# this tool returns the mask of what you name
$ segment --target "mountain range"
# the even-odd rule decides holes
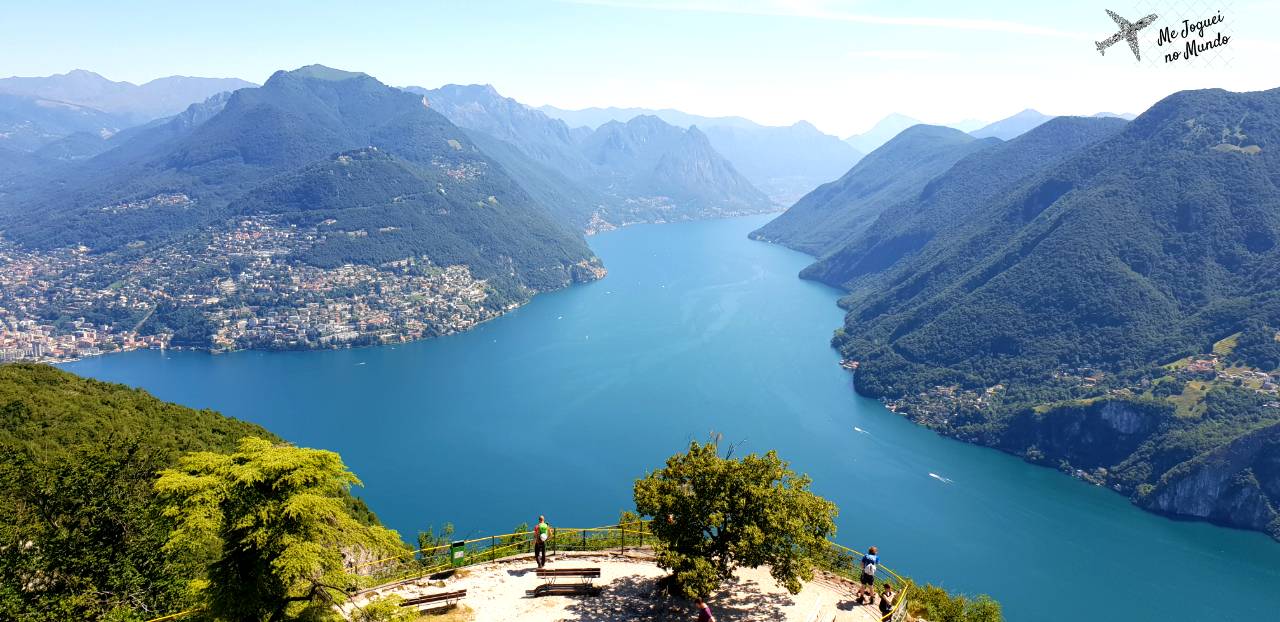
[[[652,116],[638,116],[624,123],[611,121],[593,130],[584,127],[572,128],[562,121],[503,96],[489,85],[449,85],[433,90],[411,87],[405,90],[423,95],[431,106],[476,136],[480,142],[498,141],[509,146],[492,145],[490,151],[506,156],[505,167],[527,177],[523,184],[566,195],[563,202],[573,207],[567,215],[575,225],[590,229],[639,222],[661,222],[704,217],[761,213],[777,208],[710,144],[706,135],[695,127],[681,129]],[[517,156],[532,161],[536,166],[514,160]]]
[[[891,113],[879,121],[865,132],[847,137],[844,141],[862,153],[868,154],[877,149],[906,129],[915,125],[921,124],[921,121],[908,116],[896,113]]]
[[[235,219],[253,215],[275,215],[295,226],[320,227],[318,241],[291,254],[290,259],[322,268],[345,263],[376,265],[424,255],[440,265],[464,264],[508,301],[589,276],[578,267],[596,261],[579,234],[555,217],[470,140],[465,132],[425,105],[422,98],[384,85],[367,75],[312,66],[275,74],[260,88],[248,88],[188,108],[183,114],[140,129],[115,149],[63,168],[50,183],[11,194],[3,200],[6,237],[29,248],[48,249],[80,245],[100,254],[146,254],[203,232],[221,230]]]
[[[118,117],[129,126],[180,113],[192,103],[201,101],[217,93],[256,86],[252,83],[234,78],[213,78],[174,76],[155,79],[141,85],[113,81],[93,72],[77,69],[67,73],[43,77],[13,77],[0,79],[0,93],[66,103],[93,109]]]
[[[0,147],[13,151],[35,151],[43,146],[73,134],[82,133],[104,140],[129,124],[121,118],[89,107],[50,99],[0,93]]]
[[[907,128],[924,123],[920,120],[898,113],[891,113],[880,120],[864,133],[851,135],[843,140],[862,153],[870,153],[884,144]],[[970,132],[986,125],[983,121],[972,119],[967,119],[957,122],[940,124],[941,126],[956,129],[962,132]]]
[[[712,117],[687,113],[676,109],[656,109],[636,107],[593,107],[581,109],[565,109],[547,105],[535,108],[552,118],[559,119],[574,127],[585,127],[593,130],[611,121],[626,122],[638,116],[653,116],[678,127],[698,126],[703,129],[715,126],[726,126],[744,128],[763,127],[747,118],[735,116]]]
[[[1006,118],[990,123],[972,119],[941,125],[966,132],[977,138],[997,138],[1001,140],[1010,140],[1053,118],[1031,109],[1027,109]],[[882,119],[866,132],[848,137],[845,141],[864,153],[870,153],[904,130],[922,122],[909,116],[893,113]],[[1132,120],[1135,115],[1100,112],[1093,117],[1110,117]]]
[[[980,140],[953,128],[925,125],[914,125],[898,134],[859,162],[837,180],[823,185],[803,197],[782,215],[751,234],[754,239],[775,242],[819,257],[833,252],[873,223],[886,210],[917,195],[930,180],[948,169],[958,160],[973,152],[987,147],[997,139]]]
[[[1033,109],[1027,109],[1007,118],[992,123],[971,132],[973,136],[980,138],[993,137],[1003,140],[1010,140],[1025,133],[1055,117],[1043,114]]]
[[[95,73],[75,69],[69,73],[43,77],[13,77],[0,79],[0,149],[38,154],[39,158],[24,158],[41,164],[36,169],[42,173],[62,162],[84,159],[109,150],[125,141],[113,140],[118,132],[177,114],[194,104],[220,93],[256,85],[242,80],[175,76],[151,81],[140,86],[125,82],[113,82]],[[17,169],[0,171],[0,186],[10,182],[18,173]]]
[[[789,126],[742,126],[730,124],[717,124],[698,127],[706,134],[712,146],[721,153],[749,180],[776,203],[785,206],[793,203],[816,186],[836,178],[859,160],[863,154],[837,138],[822,132],[807,122],[801,121]]]
[[[899,195],[897,204],[876,214],[876,218],[846,235],[836,246],[823,248],[822,259],[805,270],[805,276],[854,291],[859,289],[861,281],[877,278],[892,282],[909,279],[912,274],[928,274],[938,282],[945,282],[945,275],[969,267],[963,257],[952,257],[946,266],[897,265],[939,238],[954,237],[992,222],[985,214],[976,214],[996,193],[1084,147],[1118,132],[1125,125],[1122,120],[1061,117],[1053,123],[1007,142],[994,138],[972,139],[976,144],[959,157],[933,147],[925,150],[917,146],[898,156],[904,161],[911,162],[947,156],[950,161],[927,176],[917,176],[915,184]],[[920,287],[921,277],[911,281]]]
[[[595,129],[611,122],[625,123],[639,116],[655,117],[671,125],[683,128],[696,127],[705,135],[714,149],[732,163],[736,170],[779,205],[789,205],[819,184],[835,179],[861,158],[863,153],[834,137],[820,131],[810,123],[801,121],[788,126],[765,126],[741,117],[710,117],[690,114],[671,109],[621,108],[591,108],[579,110],[567,110],[549,106],[542,106],[536,109],[571,126]]]
[[[810,218],[820,196],[808,197],[760,232],[821,255],[802,275],[843,287],[846,321],[832,343],[858,365],[854,380],[858,392],[887,400],[898,411],[948,434],[1001,448],[1123,491],[1141,506],[1157,511],[1270,532],[1280,538],[1280,475],[1274,441],[1280,420],[1273,379],[1280,374],[1275,336],[1280,333],[1280,250],[1280,187],[1274,174],[1280,135],[1280,89],[1262,92],[1188,91],[1169,96],[1129,123],[1117,118],[1020,117],[1035,127],[1008,141],[993,140],[907,192],[868,223],[857,216],[870,208],[855,195],[834,205],[849,212],[835,219],[851,233],[832,245],[832,233],[789,229],[806,221],[821,230],[833,217]],[[925,143],[915,158],[927,157],[942,147]]]

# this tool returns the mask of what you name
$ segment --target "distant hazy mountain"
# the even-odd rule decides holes
[[[819,185],[837,178],[862,157],[861,153],[836,137],[823,133],[809,123],[803,121],[784,127],[724,125],[698,126],[707,136],[714,148],[734,164],[735,168],[776,203],[786,207]]]
[[[40,147],[35,151],[41,156],[52,160],[65,161],[79,160],[95,156],[109,149],[114,144],[110,141],[111,135],[104,135],[104,133],[79,131],[55,140]]]
[[[477,130],[467,129],[467,133],[480,150],[500,164],[523,188],[557,218],[581,231],[594,233],[637,219],[629,218],[624,199],[605,193],[587,181],[570,178],[556,168],[531,158],[517,146]]]
[[[637,124],[610,122],[593,131],[584,128],[570,129],[566,123],[501,95],[489,85],[447,86],[432,90],[410,87],[405,90],[423,95],[431,107],[473,133],[479,143],[536,194],[542,194],[546,203],[563,207],[565,216],[575,224],[593,231],[604,223],[615,225],[640,221],[661,221],[772,210],[770,203],[711,146],[702,132],[680,129],[652,116]]]
[[[77,132],[86,132],[105,138],[128,124],[124,119],[89,107],[37,97],[0,93],[0,147],[18,151],[32,151]]]
[[[0,93],[23,95],[89,107],[118,116],[132,125],[179,113],[192,103],[200,102],[219,92],[230,91],[256,85],[243,80],[231,78],[208,78],[177,76],[156,79],[141,85],[112,81],[92,72],[78,69],[67,73],[44,77],[15,77],[0,79]]]
[[[845,141],[859,151],[865,154],[869,154],[909,127],[921,124],[919,120],[900,114],[894,113],[886,116],[865,132],[847,137]]]
[[[869,154],[837,180],[823,185],[805,196],[780,216],[751,234],[753,238],[777,243],[817,256],[837,250],[844,241],[861,233],[887,209],[916,197],[929,181],[969,154],[983,149],[1000,141],[993,139],[979,140],[958,130],[938,126],[916,125],[901,132],[881,147]]]
[[[1098,118],[1118,118],[1126,120],[1133,120],[1137,115],[1130,113],[1122,113],[1118,114],[1109,112],[1098,112],[1091,116]]]
[[[1053,116],[1045,115],[1033,109],[1026,109],[1010,117],[997,121],[971,132],[976,138],[995,137],[1005,141],[1010,140],[1050,120]]]
[[[231,96],[231,92],[221,92],[202,102],[192,104],[184,111],[178,114],[121,130],[114,133],[81,131],[68,135],[42,146],[35,152],[47,162],[75,162],[109,153],[96,166],[100,169],[106,169],[106,162],[126,162],[162,145],[166,141],[171,140],[186,134],[221,111]],[[32,181],[38,185],[45,176],[38,173]]]
[[[950,127],[965,132],[971,132],[987,125],[987,122],[977,119],[965,119],[960,121],[940,124],[946,127]]]
[[[625,196],[641,198],[641,205],[657,220],[687,219],[695,214],[726,215],[760,213],[775,210],[772,203],[713,148],[706,136],[698,128],[681,129],[652,116],[639,116],[625,123],[614,121],[604,124],[583,140],[582,149],[588,160],[599,169],[597,180],[604,187],[621,191]]]
[[[820,184],[837,178],[864,154],[836,137],[821,132],[810,123],[801,121],[789,126],[765,126],[741,117],[706,117],[669,109],[655,110],[639,108],[592,108],[580,110],[566,110],[543,105],[540,110],[571,125],[579,125],[594,128],[611,121],[626,122],[638,116],[653,116],[678,127],[696,126],[707,136],[715,150],[729,160],[739,172],[779,205],[787,206]]]
[[[479,131],[514,145],[534,160],[551,167],[573,178],[581,178],[592,173],[589,165],[579,149],[577,139],[563,121],[552,118],[513,99],[501,96],[491,85],[446,85],[437,89],[430,90],[419,87],[409,87],[404,90],[426,96],[430,106],[461,127]]]
[[[3,219],[7,238],[37,248],[83,244],[100,253],[128,247],[146,249],[197,231],[218,228],[232,216],[248,214],[287,214],[292,224],[316,226],[333,220],[341,225],[293,259],[323,267],[345,262],[375,264],[426,255],[439,265],[465,264],[509,300],[563,285],[577,276],[577,266],[593,257],[579,234],[557,220],[475,145],[465,132],[422,104],[422,97],[391,88],[366,75],[313,66],[274,74],[264,87],[237,90],[224,103],[216,100],[188,108],[186,113],[138,132],[126,144],[68,168],[62,182],[17,202],[21,211]],[[160,200],[177,207],[148,207]]]
[[[406,87],[406,91],[424,96],[429,106],[466,130],[481,149],[500,163],[535,197],[558,217],[581,230],[596,231],[604,222],[623,221],[621,214],[608,208],[619,203],[588,183],[596,171],[579,149],[580,134],[576,134],[563,122],[501,95],[491,85],[447,85],[437,89]]]
[[[593,130],[610,121],[626,122],[638,116],[653,116],[678,127],[686,128],[692,125],[696,125],[703,129],[715,126],[726,126],[746,128],[760,127],[760,125],[746,118],[734,116],[718,117],[710,117],[686,113],[678,110],[670,109],[625,108],[613,107],[601,108],[597,107],[575,110],[569,110],[545,105],[536,108],[549,116],[564,121],[571,127],[587,127]]]

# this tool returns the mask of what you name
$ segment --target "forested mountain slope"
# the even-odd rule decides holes
[[[199,411],[160,401],[142,390],[85,379],[45,365],[0,364],[0,535],[6,543],[29,542],[29,546],[0,546],[0,618],[15,620],[115,619],[109,615],[138,610],[154,612],[180,611],[188,601],[186,579],[198,575],[200,560],[185,559],[162,551],[169,529],[152,488],[158,470],[172,465],[181,454],[191,451],[231,451],[239,438],[250,436],[279,440],[265,429],[209,411]]]
[[[1117,134],[1126,124],[1122,120],[1061,117],[1017,138],[965,156],[944,172],[926,182],[915,195],[882,211],[875,220],[846,238],[801,274],[806,277],[855,291],[873,286],[862,282],[876,277],[917,291],[928,283],[948,282],[949,276],[968,266],[969,259],[984,252],[993,241],[974,232],[987,231],[999,215],[990,213],[991,205],[1025,178],[1071,157],[1081,149]],[[970,248],[961,257],[949,257],[946,262],[904,261],[923,249],[951,249],[963,243]]]
[[[860,362],[854,384],[863,393],[888,399],[896,409],[940,430],[1062,467],[1133,495],[1146,508],[1280,533],[1269,427],[1280,421],[1276,337],[1280,329],[1280,93],[1279,89],[1259,92],[1187,91],[1169,96],[1117,132],[1114,119],[1058,119],[988,152],[963,161],[933,183],[910,219],[877,223],[865,242],[825,268],[830,278],[851,287],[846,323],[833,341],[845,356]],[[895,236],[913,240],[906,253],[887,252],[882,242]],[[1068,149],[1067,131],[1077,147],[1065,160],[1052,152],[1055,145]],[[1048,164],[1018,180],[1019,162]],[[996,193],[979,190],[1003,180]]]
[[[1000,142],[993,139],[981,141],[955,129],[937,126],[916,125],[905,130],[861,160],[839,179],[822,185],[802,198],[781,215],[751,234],[751,238],[778,243],[814,255],[823,255],[838,249],[844,241],[858,235],[886,210],[918,195],[928,182],[967,155]]]
[[[871,344],[889,360],[942,367],[984,382],[1023,375],[1019,370],[1032,358],[1049,369],[1064,364],[1091,364],[1106,368],[1130,367],[1168,358],[1230,333],[1249,317],[1274,314],[1277,283],[1275,241],[1280,235],[1280,192],[1276,184],[1273,144],[1280,139],[1280,91],[1238,94],[1219,91],[1175,93],[1126,126],[1121,133],[1044,172],[1004,198],[979,223],[988,230],[1013,225],[1013,233],[989,238],[983,250],[941,240],[934,264],[961,261],[973,251],[984,255],[945,289],[895,295],[897,303],[889,313],[866,312],[884,304],[884,294],[868,292],[851,301],[850,340]],[[878,364],[872,361],[860,378],[874,378]]]

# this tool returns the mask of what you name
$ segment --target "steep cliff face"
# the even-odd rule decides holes
[[[1273,424],[1242,436],[1223,447],[1188,461],[1166,472],[1153,487],[1143,487],[1136,499],[1138,504],[1147,509],[1174,515],[1193,517],[1231,526],[1267,531],[1274,537],[1280,538],[1280,424]]]
[[[1105,399],[1019,411],[995,428],[995,433],[980,440],[1033,462],[1054,466],[1087,480],[1132,495],[1132,500],[1142,508],[1169,515],[1209,521],[1221,525],[1263,531],[1280,540],[1280,422],[1259,419],[1254,429],[1224,443],[1206,443],[1205,439],[1225,432],[1220,414],[1212,406],[1206,416],[1191,419],[1175,417],[1175,410],[1167,401],[1144,399]]]
[[[1044,411],[1026,410],[1014,415],[998,442],[999,447],[1032,459],[1052,462],[1067,461],[1071,466],[1082,469],[1111,468],[1133,453],[1141,444],[1160,431],[1173,415],[1173,407],[1161,402],[1108,399],[1086,403],[1057,406]]]

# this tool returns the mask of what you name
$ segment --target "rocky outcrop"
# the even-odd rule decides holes
[[[1135,500],[1146,509],[1173,515],[1197,518],[1224,525],[1266,531],[1280,540],[1280,424],[1274,424],[1246,434],[1226,445],[1181,464],[1164,474],[1156,485],[1142,488]]]
[[[1127,458],[1145,441],[1160,431],[1173,415],[1173,408],[1166,403],[1141,400],[1106,399],[1089,402],[1060,405],[1041,411],[1029,409],[1014,415],[998,443],[1001,448],[1033,460],[1052,463],[1065,461],[1074,467],[1084,469],[1109,468]]]

